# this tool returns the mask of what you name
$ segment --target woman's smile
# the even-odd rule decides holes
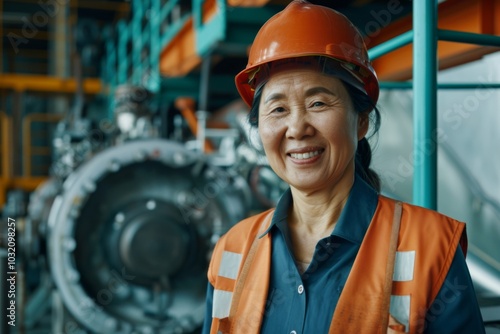
[[[321,159],[324,148],[303,148],[301,149],[295,149],[288,151],[287,155],[293,163],[300,165],[311,165]]]

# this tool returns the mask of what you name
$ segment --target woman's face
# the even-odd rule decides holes
[[[368,126],[367,116],[360,116],[354,111],[352,102],[342,82],[338,79],[321,73],[315,70],[304,68],[283,71],[273,74],[263,88],[259,109],[259,132],[269,162],[274,171],[285,181],[295,188],[304,190],[313,191],[333,186],[346,178],[352,178],[354,174],[354,159],[358,141],[365,136]]]

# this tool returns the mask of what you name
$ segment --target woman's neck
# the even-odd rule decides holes
[[[317,243],[322,239],[329,236],[332,232],[346,203],[354,181],[354,173],[348,177],[337,183],[332,189],[310,192],[301,191],[292,187],[293,203],[289,213],[288,222],[293,254],[295,260],[301,264],[297,265],[302,273],[312,260]]]
[[[311,235],[329,235],[333,230],[347,201],[351,189],[354,182],[354,174],[347,175],[332,187],[327,188],[314,191],[302,191],[292,187],[293,204],[289,214],[289,224],[291,229],[297,229],[304,233]]]

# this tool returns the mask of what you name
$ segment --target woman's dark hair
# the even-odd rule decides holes
[[[356,166],[356,173],[366,182],[379,192],[381,189],[380,179],[377,173],[373,170],[370,167],[372,157],[372,153],[370,145],[366,137],[363,137],[358,143],[355,160]],[[365,113],[369,113],[370,121],[372,128],[370,136],[376,135],[380,127],[381,119],[380,112],[369,96],[365,93],[344,82],[344,85],[351,99],[355,111],[361,114]]]
[[[381,187],[380,179],[377,173],[370,168],[372,153],[370,145],[366,137],[363,137],[358,143],[355,159],[355,168],[356,172],[362,179],[379,192]],[[346,89],[352,101],[354,110],[360,114],[369,113],[372,129],[371,137],[379,131],[381,121],[380,112],[369,96],[365,93],[347,83],[343,82]],[[264,84],[257,88],[255,92],[253,102],[248,117],[249,124],[254,127],[258,126],[259,105]]]
[[[257,127],[258,126],[258,122],[259,108],[261,97],[262,91],[265,84],[261,85],[255,90],[254,97],[251,108],[248,115],[248,120],[249,124],[253,127]]]

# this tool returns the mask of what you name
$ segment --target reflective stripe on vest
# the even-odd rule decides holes
[[[415,259],[415,250],[411,251],[397,251],[396,256],[393,277],[393,281],[409,281],[413,280],[414,273]]]
[[[236,280],[241,262],[242,258],[242,254],[232,252],[223,250],[222,257],[218,272],[218,277],[224,277],[229,279]],[[229,316],[233,294],[233,292],[216,289],[214,289],[213,302],[212,317],[221,319]]]
[[[212,317],[221,319],[229,316],[232,298],[234,293],[222,290],[214,289],[213,300],[213,304]]]
[[[410,306],[411,297],[409,295],[400,296],[396,295],[391,295],[390,308],[390,314],[401,324],[405,326],[405,333],[409,328]]]
[[[399,282],[412,281],[414,276],[415,256],[416,251],[397,251],[395,261],[393,277],[393,282]],[[405,326],[405,332],[409,329],[411,295],[396,295],[392,294],[390,302],[390,314],[401,324]]]

